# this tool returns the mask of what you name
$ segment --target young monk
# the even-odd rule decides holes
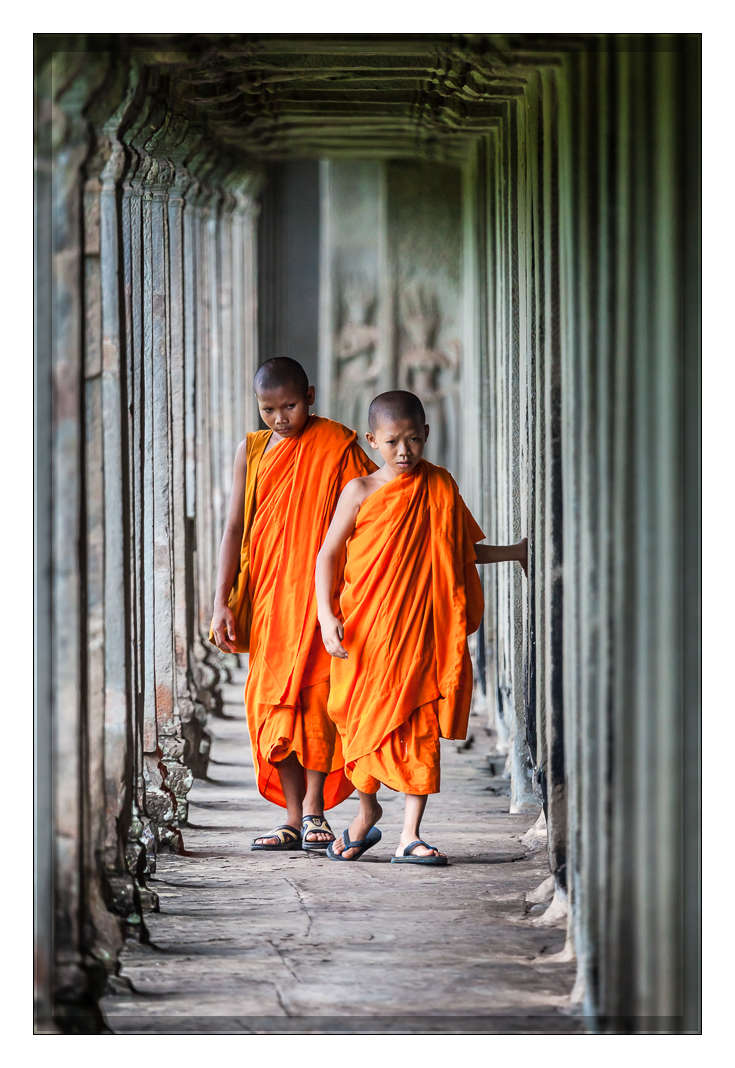
[[[475,563],[518,559],[525,568],[526,540],[512,546],[477,545],[485,537],[467,508],[449,472],[422,459],[429,430],[420,400],[410,392],[392,391],[376,397],[370,405],[368,443],[379,452],[385,464],[370,475],[358,477],[344,488],[316,563],[316,586],[321,637],[332,660],[329,709],[341,736],[346,772],[359,793],[360,809],[352,823],[326,851],[331,860],[353,861],[382,838],[376,825],[383,812],[375,796],[381,783],[406,795],[404,824],[392,863],[446,865],[446,855],[420,838],[420,825],[429,794],[440,791],[440,738],[465,738],[472,691],[472,672],[466,637],[478,628],[483,614],[483,593]],[[339,602],[341,619],[333,609],[333,593],[342,578],[340,560],[347,545],[344,585]]]
[[[309,413],[316,394],[299,362],[283,356],[266,361],[255,374],[254,385],[260,414],[268,429],[251,433],[237,448],[228,518],[221,544],[210,638],[223,652],[250,652],[245,700],[258,789],[265,798],[286,809],[286,823],[252,841],[252,850],[325,849],[335,837],[323,813],[354,791],[344,773],[340,741],[327,711],[330,663],[319,634],[312,576],[316,557],[343,487],[357,476],[367,475],[376,468],[356,442],[356,433],[338,423]]]

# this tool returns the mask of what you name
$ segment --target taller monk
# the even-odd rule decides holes
[[[346,798],[354,788],[345,776],[340,739],[327,712],[331,661],[319,634],[313,577],[316,558],[344,485],[376,468],[357,443],[356,433],[339,423],[309,413],[316,393],[300,363],[287,357],[276,357],[259,366],[253,382],[260,414],[267,428],[248,434],[236,451],[229,512],[220,548],[211,639],[223,652],[250,652],[245,701],[258,789],[265,798],[286,809],[287,822],[252,841],[253,850],[326,849],[335,837],[323,813]]]

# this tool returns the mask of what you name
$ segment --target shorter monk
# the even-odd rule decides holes
[[[480,626],[484,605],[476,563],[517,560],[525,567],[526,539],[513,546],[476,545],[485,537],[467,508],[450,473],[422,459],[429,430],[421,402],[412,392],[392,391],[376,397],[370,404],[368,442],[385,464],[370,475],[354,478],[343,489],[316,564],[316,591],[321,638],[332,659],[328,711],[340,734],[346,774],[359,793],[360,808],[350,826],[326,850],[331,860],[354,861],[382,838],[376,825],[383,811],[375,796],[381,783],[406,795],[404,824],[392,862],[445,866],[448,857],[420,838],[420,825],[429,794],[440,790],[440,738],[465,738],[472,692],[472,671],[466,637]],[[345,579],[339,600],[340,618],[335,614],[333,594]],[[339,573],[346,545],[344,574]]]

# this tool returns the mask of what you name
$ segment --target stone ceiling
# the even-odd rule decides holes
[[[347,156],[385,158],[417,157],[461,163],[477,136],[503,120],[509,100],[522,94],[527,76],[541,66],[560,62],[561,53],[591,41],[585,37],[468,35],[344,35],[316,36],[199,34],[124,38],[126,46],[144,62],[169,74],[172,96],[188,111],[197,114],[214,136],[231,150],[259,160]]]

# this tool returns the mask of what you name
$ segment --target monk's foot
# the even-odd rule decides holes
[[[382,816],[383,812],[382,807],[375,799],[372,804],[361,804],[360,812],[347,829],[351,843],[361,841]],[[350,848],[345,851],[345,845],[341,834],[332,845],[332,851],[337,855],[344,855],[345,860],[351,860],[358,852],[358,848]]]
[[[304,842],[312,844],[319,842],[328,843],[334,841],[335,836],[323,814],[310,811],[308,815],[304,815],[301,826],[302,832],[302,838]]]
[[[301,834],[298,821],[297,823],[282,824],[272,832],[257,836],[253,841],[251,847],[253,849],[269,849],[288,850],[300,848],[301,844]]]
[[[275,836],[262,835],[264,836],[259,836],[254,839],[254,844],[261,845],[276,845],[279,843],[279,839]]]
[[[446,856],[435,848],[428,848],[421,844],[417,844],[410,855],[419,857],[440,856]],[[419,838],[419,834],[414,834],[409,836],[402,834],[399,840],[399,844],[394,855],[398,857],[404,856],[404,849]]]

